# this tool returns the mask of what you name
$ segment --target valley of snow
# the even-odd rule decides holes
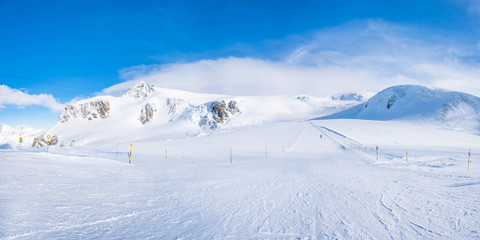
[[[480,163],[480,136],[466,127],[458,128],[457,118],[429,121],[403,118],[387,121],[376,119],[307,119],[334,114],[363,102],[356,99],[297,97],[233,97],[213,95],[200,95],[157,88],[152,96],[97,97],[96,99],[108,99],[111,110],[108,117],[102,118],[98,111],[95,119],[87,120],[94,111],[80,102],[85,111],[74,111],[67,121],[58,123],[45,132],[58,137],[58,144],[50,146],[48,154],[45,148],[0,149],[0,239],[9,239],[480,239]],[[237,101],[239,114],[227,113],[226,120],[219,124],[201,126],[199,120],[206,117],[211,122],[214,117],[208,116],[212,101]],[[154,104],[156,110],[150,122],[141,123],[141,110],[149,103]],[[166,103],[175,97],[185,104],[178,115],[172,114]],[[128,164],[128,142],[133,142],[132,163]],[[467,164],[469,148],[472,162]],[[377,145],[380,149],[377,160],[375,149]],[[88,112],[87,119],[79,116]]]

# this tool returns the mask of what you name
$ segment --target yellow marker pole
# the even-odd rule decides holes
[[[406,148],[406,165],[408,168],[408,148]]]
[[[378,160],[378,146],[376,146],[376,160]]]
[[[129,165],[131,162],[131,158],[132,154],[133,144],[134,143],[130,142],[129,147],[130,152],[129,153]]]
[[[467,172],[469,172],[469,166],[471,159],[470,161],[471,156],[471,152],[469,147],[468,157],[467,168]]]
[[[167,148],[166,146],[165,153],[165,162],[167,166]]]

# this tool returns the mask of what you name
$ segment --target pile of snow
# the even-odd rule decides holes
[[[440,90],[433,90],[422,86],[412,85],[403,85],[388,88],[380,92],[367,101],[367,102],[341,112],[336,113],[320,119],[356,119],[379,120],[391,120],[396,119],[422,121],[434,121],[450,127],[460,127],[470,129],[480,127],[480,98],[465,93]]]
[[[15,148],[19,147],[19,137],[23,138],[22,146],[32,146],[35,136],[40,134],[45,130],[38,130],[21,125],[16,127],[12,127],[6,124],[0,124],[0,149],[6,149]]]

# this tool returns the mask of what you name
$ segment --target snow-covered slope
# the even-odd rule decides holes
[[[21,125],[16,127],[12,127],[8,125],[4,124],[0,124],[0,149],[11,148],[16,148],[20,146],[19,141],[19,137],[23,138],[22,146],[32,146],[33,141],[35,136],[36,136],[45,130],[38,130]]]
[[[480,98],[465,93],[440,90],[433,90],[422,86],[412,85],[403,85],[388,88],[380,92],[364,103],[351,108],[319,119],[356,119],[379,120],[391,120],[396,119],[422,121],[433,121],[449,127],[459,127],[469,129],[477,129],[480,125]]]
[[[266,122],[296,121],[335,113],[362,102],[362,96],[357,94],[349,94],[330,96],[321,98],[308,96],[254,96],[249,97],[201,94],[177,90],[158,88],[144,82],[140,82],[133,86],[122,97],[100,96],[68,104],[63,112],[59,117],[58,122],[45,133],[57,137],[59,146],[70,146],[83,145],[91,143],[100,144],[107,144],[125,142],[137,140],[162,139],[184,137],[190,137],[219,129],[223,129],[242,126],[262,124]],[[35,146],[43,146],[41,142]],[[44,135],[38,138],[43,139]]]

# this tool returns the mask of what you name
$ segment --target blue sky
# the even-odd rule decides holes
[[[149,79],[157,86],[180,88],[187,90],[228,94],[307,94],[321,95],[329,92],[312,92],[312,85],[324,90],[329,79],[346,79],[342,84],[355,86],[363,91],[376,91],[383,87],[398,83],[420,83],[428,86],[470,90],[473,95],[480,92],[467,86],[475,84],[476,68],[479,62],[480,6],[476,1],[299,1],[21,1],[0,1],[0,85],[4,85],[0,92],[0,121],[14,126],[22,124],[38,128],[46,128],[54,124],[63,103],[100,94],[118,94],[139,77]],[[258,72],[258,76],[239,75],[252,82],[227,74],[236,70],[243,72]],[[341,86],[331,86],[331,92],[342,90]],[[277,75],[279,81],[262,81]],[[246,91],[259,82],[264,84],[252,87],[257,91]],[[421,62],[411,70],[410,65]],[[240,81],[245,87],[237,88]],[[184,74],[188,70],[196,75]],[[348,79],[359,84],[349,84]],[[463,80],[454,84],[455,79]],[[221,79],[211,78],[220,75]]]

